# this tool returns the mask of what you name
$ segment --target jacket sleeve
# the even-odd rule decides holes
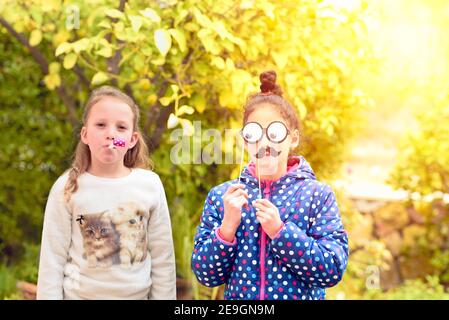
[[[39,264],[37,291],[37,299],[42,300],[58,300],[63,299],[63,291],[64,269],[67,262],[69,249],[71,241],[72,217],[65,203],[63,192],[65,184],[65,180],[60,178],[55,183],[50,191],[45,210],[41,246]]]
[[[225,283],[234,262],[237,248],[237,242],[235,238],[232,243],[223,240],[220,236],[219,229],[221,225],[224,209],[221,191],[216,192],[212,189],[209,193],[205,202],[200,224],[197,229],[194,244],[194,248],[191,260],[191,267],[199,282],[204,285],[210,287],[218,286]]]
[[[155,210],[153,210],[148,226],[148,245],[151,258],[151,286],[148,298],[151,300],[176,300],[176,275],[174,249],[170,217],[164,188],[158,176],[157,181],[159,191],[158,204]]]
[[[313,192],[314,196],[313,200],[309,204],[309,212],[305,211],[299,215],[299,219],[308,227],[306,232],[301,229],[298,225],[291,221],[287,222],[271,242],[271,249],[274,255],[296,274],[304,283],[323,288],[334,286],[340,281],[346,268],[348,257],[348,238],[343,226],[334,194],[329,186],[320,184]]]

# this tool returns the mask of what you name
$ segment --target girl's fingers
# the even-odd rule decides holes
[[[230,185],[225,193],[225,195],[228,194],[230,194],[239,189],[242,189],[246,186],[242,184],[233,184],[231,185]]]
[[[238,189],[233,192],[229,194],[229,197],[234,197],[243,196],[247,199],[249,198],[248,194],[245,190],[241,189]]]
[[[256,214],[256,218],[260,223],[264,224],[267,220],[265,216],[263,215]]]
[[[248,203],[247,199],[243,196],[239,196],[241,197],[235,198],[233,200],[235,208],[236,207],[240,207],[240,209],[243,205],[247,205]]]
[[[261,203],[257,201],[255,201],[252,203],[255,208],[259,210],[266,211],[274,209],[270,206],[271,207],[264,205],[266,204]]]
[[[259,204],[264,207],[269,208],[273,208],[275,207],[274,204],[269,201],[270,200],[264,199],[258,199],[254,201],[253,204]]]
[[[271,210],[257,210],[256,212],[256,216],[260,216],[268,220],[275,218],[275,215],[273,211]]]
[[[266,222],[267,221],[262,218],[257,218],[257,220],[260,224],[264,225]]]
[[[253,203],[253,207],[256,209],[256,213],[260,211],[265,211],[269,209],[265,207],[260,205],[261,204]]]
[[[266,219],[264,220],[268,220],[271,216],[268,213],[260,211],[259,211],[257,212],[256,213],[256,217]]]

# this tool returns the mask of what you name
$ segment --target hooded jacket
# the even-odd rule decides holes
[[[259,182],[255,176],[255,166],[252,162],[242,171],[240,182],[244,184],[249,196],[249,206],[242,208],[241,222],[232,243],[221,238],[219,231],[224,213],[223,196],[229,186],[237,183],[237,179],[226,182],[211,189],[205,202],[200,224],[197,229],[191,263],[192,270],[201,284],[210,287],[225,284],[224,299],[271,300],[284,299],[297,300],[325,299],[325,288],[334,286],[340,281],[345,271],[348,259],[348,238],[343,226],[335,196],[330,187],[316,180],[313,170],[303,157],[291,157],[288,162],[287,173],[277,181],[261,181],[261,194],[277,207],[283,224],[282,228],[274,238],[270,239],[256,219],[255,209],[250,203],[259,197]]]

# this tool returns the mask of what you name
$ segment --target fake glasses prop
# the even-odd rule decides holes
[[[274,121],[269,124],[267,128],[263,128],[259,123],[255,122],[250,122],[246,124],[240,132],[241,136],[246,142],[250,144],[254,144],[262,140],[264,132],[265,133],[269,141],[275,143],[282,143],[286,139],[290,132],[284,123],[279,121]]]

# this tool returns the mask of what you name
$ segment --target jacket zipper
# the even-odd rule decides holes
[[[260,300],[264,300],[265,298],[265,260],[266,238],[266,234],[263,230],[261,226],[260,225],[261,241],[261,252],[260,256],[261,278],[260,299]],[[269,200],[270,196],[270,193],[271,181],[267,181],[265,186],[263,189],[264,198]]]

